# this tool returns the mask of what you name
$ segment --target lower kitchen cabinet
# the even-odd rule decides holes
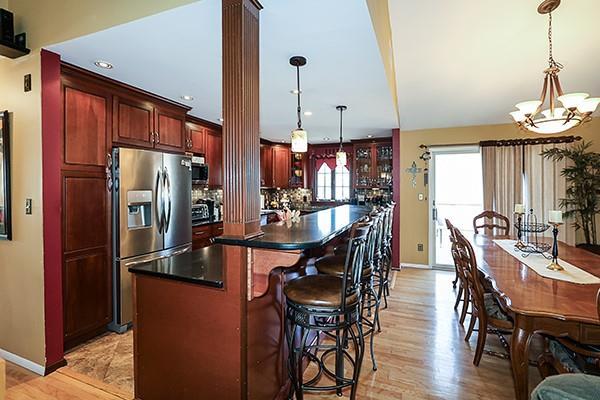
[[[192,246],[193,250],[194,250],[211,245],[213,242],[214,237],[221,236],[223,233],[223,224],[221,221],[220,223],[206,224],[192,227]]]

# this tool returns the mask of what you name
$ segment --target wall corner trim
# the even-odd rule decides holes
[[[40,376],[44,376],[45,372],[45,367],[22,357],[2,349],[0,349],[0,358],[22,367],[35,373]]]

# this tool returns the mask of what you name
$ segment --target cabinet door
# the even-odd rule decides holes
[[[291,156],[290,149],[286,147],[282,146],[273,146],[273,177],[274,187],[283,188],[289,187],[290,174],[291,166]]]
[[[273,154],[272,149],[270,145],[262,144],[260,147],[260,167],[261,187],[273,187]]]
[[[209,169],[209,186],[222,186],[223,182],[222,171],[222,133],[212,129],[205,129],[206,137],[206,142],[205,161]]]
[[[188,122],[186,126],[189,141],[188,150],[196,154],[205,154],[206,148],[206,137],[205,128],[199,125],[194,123]]]
[[[150,102],[135,98],[116,95],[113,102],[113,141],[117,143],[131,145],[148,148],[154,148],[154,107]]]
[[[155,110],[155,146],[157,149],[181,152],[185,152],[185,142],[184,138],[185,132],[185,114],[172,110],[157,107]]]

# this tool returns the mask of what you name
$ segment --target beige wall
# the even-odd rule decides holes
[[[15,61],[0,57],[0,108],[9,110],[11,114],[11,160],[13,236],[13,241],[0,241],[0,348],[44,366],[43,271],[42,249],[41,176],[41,136],[40,59],[39,52]],[[32,85],[36,89],[28,93],[23,92],[23,76],[28,73],[32,74]],[[24,215],[25,198],[33,199],[33,215]]]
[[[107,0],[102,2],[87,0],[64,0],[59,2],[46,0],[0,0],[0,6],[15,12],[16,32],[26,31],[32,53],[28,56],[13,60],[0,57],[0,109],[7,109],[11,112],[12,132],[11,136],[12,163],[13,241],[0,241],[0,349],[10,352],[43,366],[45,362],[43,263],[42,207],[41,124],[40,47],[77,37],[168,9],[193,2],[192,0]],[[23,76],[28,73],[32,74],[33,90],[27,94],[23,92]],[[25,198],[33,198],[33,215],[24,215]]]
[[[423,183],[423,174],[417,175],[417,187],[413,188],[410,181],[412,177],[404,171],[415,161],[420,168],[424,168],[424,162],[418,158],[422,151],[419,147],[420,143],[428,146],[446,144],[470,144],[485,140],[519,138],[530,138],[536,136],[521,131],[512,124],[504,124],[502,125],[493,125],[411,131],[400,132],[401,180],[400,184],[401,246],[401,263],[428,264],[428,188]],[[565,134],[582,136],[586,141],[594,141],[594,151],[600,151],[600,118],[595,118],[592,122]],[[417,246],[420,242],[425,245],[422,252],[417,252]],[[418,201],[418,193],[422,193],[426,196],[424,201]]]

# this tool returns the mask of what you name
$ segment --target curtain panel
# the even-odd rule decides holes
[[[499,147],[487,146],[482,148],[482,161],[483,183],[484,194],[483,198],[484,204],[484,209],[495,211],[512,219],[515,203],[522,203],[523,195],[523,146],[505,146]]]
[[[535,214],[540,222],[546,222],[548,219],[548,210],[560,210],[560,199],[565,198],[567,185],[565,177],[561,176],[561,172],[567,165],[567,160],[563,160],[559,162],[554,162],[541,156],[542,151],[552,148],[565,148],[568,144],[563,143],[559,144],[541,144],[524,147],[524,169],[523,173],[524,185],[524,202],[526,210],[533,209]],[[565,220],[565,224],[560,227],[558,239],[570,245],[575,245],[576,239],[576,232],[571,220]],[[543,236],[552,237],[552,232],[548,229]]]

